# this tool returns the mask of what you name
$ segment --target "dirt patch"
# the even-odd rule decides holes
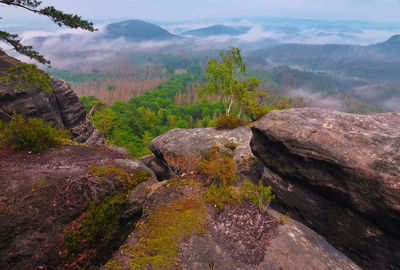
[[[268,244],[276,235],[278,225],[278,221],[267,213],[263,213],[255,206],[249,202],[243,202],[242,204],[232,205],[224,209],[218,211],[210,207],[209,215],[210,231],[214,240],[224,246],[234,258],[239,260],[244,263],[251,264],[260,264],[264,259],[264,255]]]

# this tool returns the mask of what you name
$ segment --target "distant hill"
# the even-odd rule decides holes
[[[110,24],[106,26],[106,31],[105,35],[107,38],[114,39],[123,37],[131,41],[161,40],[165,40],[177,37],[166,30],[154,24],[139,20],[129,20]]]
[[[388,54],[393,57],[400,57],[400,35],[394,35],[384,42],[376,44],[375,47],[380,52]]]
[[[226,35],[235,36],[243,34],[247,32],[248,28],[240,27],[242,28],[235,28],[222,25],[213,25],[213,26],[202,28],[187,31],[182,33],[184,35],[189,35],[203,37],[217,35]]]
[[[281,44],[274,47],[256,52],[257,55],[260,52],[269,57],[272,61],[283,62],[301,61],[305,60],[309,61],[313,59],[318,59],[322,58],[326,60],[339,60],[343,59],[348,60],[353,59],[363,59],[385,61],[389,60],[391,63],[394,59],[391,57],[396,56],[396,61],[400,61],[400,35],[394,35],[384,42],[368,46],[334,44],[317,45],[307,44]]]
[[[400,34],[396,35],[394,35],[384,42],[382,43],[377,44],[377,45],[386,46],[395,46],[399,47],[400,45]]]
[[[330,71],[346,76],[363,78],[370,80],[379,80],[400,81],[400,35],[395,35],[386,41],[381,43],[367,46],[331,44],[320,45],[300,44],[281,44],[265,49],[254,51],[249,54],[249,56],[262,58],[272,63],[280,65],[295,65],[306,69]]]

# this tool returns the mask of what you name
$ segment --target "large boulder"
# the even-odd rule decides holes
[[[86,117],[86,110],[76,94],[74,93],[69,84],[60,79],[52,78],[50,84],[53,91],[46,91],[40,88],[32,87],[16,89],[13,84],[5,84],[0,82],[0,120],[9,121],[11,116],[14,112],[25,115],[25,117],[36,117],[41,118],[57,127],[64,127],[70,130],[73,139],[81,143],[92,144],[104,144],[104,141],[100,133],[89,121]],[[7,75],[9,68],[23,63],[16,59],[11,57],[0,51],[0,77]]]
[[[258,180],[261,176],[262,166],[261,162],[252,154],[250,147],[250,141],[252,134],[249,127],[245,126],[230,130],[217,130],[213,128],[179,129],[170,130],[154,139],[150,144],[150,148],[156,157],[164,164],[171,166],[173,164],[168,164],[168,155],[186,156],[193,155],[198,158],[201,158],[203,154],[207,153],[213,146],[217,146],[233,155],[233,159],[236,163],[238,172],[241,179],[254,179]]]
[[[289,210],[292,215],[324,236],[332,244],[366,269],[400,269],[400,113],[388,113],[372,115],[360,115],[343,113],[314,108],[304,108],[271,112],[259,120],[252,127],[253,135],[251,146],[253,153],[263,161],[266,166],[263,175],[264,184],[271,185],[277,197],[275,206]]]

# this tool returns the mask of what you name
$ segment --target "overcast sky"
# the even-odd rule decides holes
[[[356,20],[400,23],[400,0],[290,0],[286,1],[278,0],[197,0],[86,0],[43,0],[44,5],[52,5],[64,11],[79,14],[86,18],[134,18],[151,20],[174,21],[186,21],[211,18],[222,18],[252,16],[283,17],[338,20]],[[31,16],[29,12],[23,12],[15,8],[1,7],[1,15],[4,19]]]

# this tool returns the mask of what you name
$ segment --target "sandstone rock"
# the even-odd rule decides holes
[[[227,249],[219,243],[210,235],[192,238],[181,246],[182,269],[224,269],[228,270],[232,269],[261,270],[259,269],[272,270],[299,270],[318,269],[335,270],[339,269],[354,270],[361,270],[361,268],[333,247],[322,237],[310,229],[298,222],[290,218],[287,218],[284,225],[278,227],[277,236],[269,243],[264,255],[264,260],[258,265],[246,264],[231,255]],[[281,214],[273,210],[267,210],[272,215],[279,220]]]
[[[253,134],[251,145],[254,154],[262,160],[267,167],[264,171],[264,183],[271,186],[277,196],[276,205],[289,209],[292,215],[326,237],[328,241],[355,261],[365,269],[400,269],[400,113],[390,113],[371,115],[359,115],[336,112],[313,108],[272,111],[254,124],[252,128]]]
[[[0,148],[0,269],[71,269],[63,264],[67,263],[62,257],[62,239],[65,229],[85,211],[87,204],[87,198],[95,196],[100,200],[111,193],[116,186],[113,179],[106,180],[111,184],[94,188],[99,181],[97,177],[91,172],[92,166],[110,166],[120,168],[115,160],[126,157],[103,146],[74,145],[48,149],[38,154],[31,154],[24,152],[14,152],[5,148]],[[121,224],[119,235],[124,239],[129,234],[130,224]],[[103,254],[105,258],[110,255],[108,251]]]
[[[148,196],[149,192],[149,187],[153,186],[153,185],[158,183],[158,181],[153,177],[150,178],[150,179],[146,181],[139,184],[135,187],[129,192],[129,205],[126,206],[126,210],[124,212],[121,217],[125,220],[129,220],[136,216],[140,215],[142,213],[143,207],[144,204]]]
[[[261,164],[257,158],[252,153],[249,144],[252,134],[249,127],[240,127],[233,130],[217,130],[213,128],[181,129],[177,129],[171,130],[155,138],[150,144],[150,148],[156,157],[163,162],[166,163],[166,157],[171,154],[183,156],[194,155],[200,158],[202,154],[208,152],[213,146],[217,146],[233,154],[233,158],[237,165],[237,169],[239,174],[242,179],[247,179],[258,180],[261,176]]]
[[[63,125],[68,129],[70,129],[73,139],[79,142],[89,144],[104,144],[104,141],[100,133],[94,126],[86,117],[86,111],[83,105],[80,101],[77,95],[74,93],[69,84],[62,80],[57,78],[52,78],[53,93],[55,96],[61,116]]]
[[[28,89],[22,89],[18,90],[11,84],[6,84],[0,83],[0,109],[4,112],[0,112],[0,120],[9,121],[10,117],[7,115],[12,115],[14,112],[25,115],[27,117],[36,117],[41,118],[57,127],[64,127],[71,130],[72,138],[80,143],[93,144],[104,144],[104,141],[98,130],[90,123],[86,117],[86,112],[84,107],[77,96],[66,82],[56,78],[51,78],[51,85],[54,91],[48,92],[39,88],[31,87]],[[9,68],[22,63],[0,51],[0,76],[4,76]]]
[[[143,209],[143,206],[146,200],[150,193],[149,188],[158,183],[159,183],[154,172],[149,168],[142,162],[138,160],[122,159],[117,159],[116,162],[118,165],[132,170],[143,170],[148,172],[152,175],[148,179],[148,180],[139,184],[135,187],[129,192],[129,204],[126,208],[126,211],[122,215],[122,219],[130,219],[135,216],[141,213]]]
[[[149,172],[151,175],[151,176],[148,181],[150,180],[155,183],[157,182],[157,179],[155,173],[142,162],[139,160],[133,159],[135,160],[127,159],[119,159],[115,162],[119,165],[126,168],[134,170],[141,170]]]
[[[150,154],[150,155],[143,156],[140,160],[144,163],[152,170],[153,170],[156,175],[158,180],[161,181],[163,181],[165,179],[169,179],[170,177],[170,172],[168,168],[164,163],[163,161],[157,158],[154,154]]]
[[[264,223],[264,219],[260,215],[259,209],[254,206],[250,209],[248,202],[237,206],[232,206],[233,211],[229,210],[217,211],[212,208],[208,208],[208,231],[203,235],[197,235],[180,244],[180,250],[178,256],[180,264],[180,269],[219,269],[223,270],[238,269],[258,270],[263,269],[275,270],[322,269],[335,270],[339,269],[354,270],[361,269],[349,259],[335,249],[320,236],[300,223],[288,218],[283,226],[278,224],[280,214],[272,210],[268,210],[268,221],[274,223],[272,235],[264,230],[269,226],[261,228],[252,223]],[[125,244],[121,246],[120,250],[114,253],[113,257],[102,269],[131,269],[131,264],[135,259],[135,255],[129,252],[140,240],[140,227],[146,228],[146,216],[157,208],[185,198],[190,198],[199,194],[199,190],[190,186],[176,188],[173,184],[165,185],[161,182],[155,185],[159,188],[147,199],[143,216],[137,228],[128,238]],[[249,248],[244,250],[239,247],[244,243],[228,236],[225,242],[219,231],[231,231],[233,227],[237,228],[231,233],[242,238],[255,237],[258,244],[247,243]],[[231,222],[239,219],[252,224],[252,228],[237,226]],[[233,240],[234,247],[225,244]],[[215,223],[215,213],[220,218]],[[251,258],[247,258],[245,254],[250,254]],[[256,260],[253,264],[248,262]]]

